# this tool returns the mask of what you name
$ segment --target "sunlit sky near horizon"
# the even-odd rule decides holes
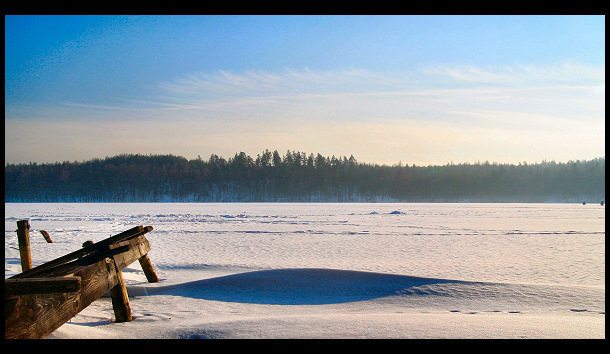
[[[216,154],[227,159],[242,151],[253,157],[267,149],[283,154],[288,150],[332,156],[354,156],[360,162],[387,164],[397,163],[422,165],[486,161],[504,163],[581,160],[605,156],[605,16],[165,16],[5,16],[5,21],[5,163],[80,161],[126,153],[179,155],[191,159]]]

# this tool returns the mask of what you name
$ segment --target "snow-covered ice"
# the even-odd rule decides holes
[[[109,296],[100,298],[48,337],[53,338],[605,338],[605,208],[597,204],[539,204],[261,203],[56,203],[5,203],[5,278],[21,271],[15,230],[17,220],[30,219],[32,257],[35,266],[78,249],[85,240],[98,241],[137,225],[151,226],[155,229],[146,235],[151,244],[150,258],[161,281],[149,285],[137,261],[122,272],[127,284],[134,321],[116,324]],[[48,244],[37,230],[47,230],[55,243]]]

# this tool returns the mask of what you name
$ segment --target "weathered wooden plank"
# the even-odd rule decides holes
[[[112,250],[113,249],[121,247],[129,246],[129,251],[118,254],[113,257],[120,271],[123,269],[138,259],[145,255],[150,251],[151,247],[149,241],[143,236],[139,236],[128,240],[119,242],[110,246]]]
[[[37,272],[34,277],[38,278],[45,277],[60,277],[72,274],[78,269],[97,262],[101,260],[129,250],[129,246],[127,245],[116,248],[94,253],[78,259],[59,265],[55,267]],[[32,276],[21,278],[12,277],[8,279],[25,279],[32,278]]]
[[[81,277],[81,291],[73,293],[47,294],[33,294],[17,296],[13,296],[5,303],[5,338],[44,338],[104,294],[117,283],[115,267],[107,264],[112,260],[108,258],[87,266],[82,267],[73,275]]]
[[[79,312],[103,295],[111,288],[117,284],[116,267],[115,267],[111,258],[106,258],[92,265],[84,266],[73,273],[76,276],[80,276],[82,280],[81,291],[81,299],[79,303],[78,310]]]
[[[15,339],[19,338],[30,339],[43,338],[47,336],[60,326],[74,316],[77,311],[80,296],[80,292],[72,292],[68,293],[44,294],[34,294],[19,296],[12,296],[5,299],[5,339]]]
[[[80,290],[81,279],[78,277],[71,276],[69,277],[57,277],[35,278],[9,279],[5,279],[5,297],[13,295],[38,294],[63,293],[66,292],[76,292]]]
[[[34,276],[47,270],[58,266],[99,251],[108,249],[110,245],[124,240],[142,235],[153,230],[152,226],[142,227],[144,226],[138,226],[116,235],[80,249],[51,261],[16,275],[11,278],[21,278]]]

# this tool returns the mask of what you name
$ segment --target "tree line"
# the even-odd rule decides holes
[[[586,201],[599,202],[605,199],[605,158],[582,161],[503,164],[485,162],[472,164],[468,163],[427,166],[404,165],[400,163],[391,166],[359,162],[353,157],[326,157],[319,154],[289,151],[282,155],[276,151],[266,150],[254,158],[241,152],[227,160],[213,153],[206,161],[199,157],[191,160],[175,155],[154,155],[126,154],[81,162],[5,164],[5,202],[306,202],[577,202]]]

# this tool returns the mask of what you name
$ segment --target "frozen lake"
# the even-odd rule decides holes
[[[338,337],[603,337],[605,312],[605,207],[595,204],[533,204],[299,203],[96,203],[89,204],[5,203],[5,278],[20,271],[15,229],[17,220],[29,218],[33,263],[37,265],[78,249],[85,240],[98,241],[137,225],[153,226],[154,230],[147,235],[152,247],[150,258],[162,281],[147,285],[137,262],[123,272],[134,296],[132,307],[138,309],[138,301],[150,301],[179,296],[200,302],[196,306],[280,306],[284,312],[293,305],[322,305],[350,315],[352,325],[338,332]],[[516,314],[555,315],[557,327],[539,333],[532,329],[519,336],[517,327],[502,327],[504,331],[474,333],[450,326],[430,334],[404,330],[405,322],[400,322],[388,333],[367,332],[355,324],[353,304],[379,309],[392,305],[420,311],[418,321],[427,321],[421,314],[422,309],[441,311],[443,316],[464,313],[467,304],[469,313]],[[249,318],[246,331],[213,326],[218,337],[335,337],[319,328],[303,332],[304,321],[299,320],[299,332],[256,332],[256,322]],[[185,316],[184,321],[194,337],[209,337],[210,322]],[[113,317],[96,302],[76,317],[85,322],[86,316]],[[53,336],[76,339],[80,332],[65,324]],[[55,243],[48,245],[37,230],[47,230]],[[371,321],[378,324],[389,319],[374,311]],[[177,330],[160,336],[175,337],[190,336]],[[137,298],[137,288],[142,288],[148,296]],[[95,336],[95,326],[88,326],[88,337]],[[269,281],[284,283],[280,286],[270,285]],[[572,319],[585,326],[570,325]],[[482,322],[494,323],[495,316]]]

